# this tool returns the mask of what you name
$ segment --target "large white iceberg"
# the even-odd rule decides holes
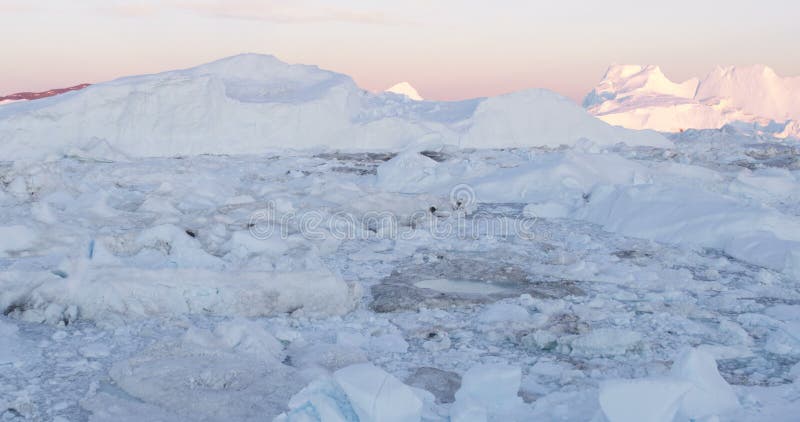
[[[609,68],[601,82],[585,97],[584,105],[590,113],[611,124],[634,129],[649,129],[671,132],[676,132],[686,129],[716,129],[733,122],[747,122],[768,125],[772,122],[779,122],[778,129],[771,131],[783,137],[797,137],[800,133],[797,129],[797,121],[800,117],[800,77],[783,77],[767,66],[759,65],[740,67],[732,66],[724,67],[718,66],[703,78],[692,78],[681,83],[672,82],[658,66],[614,65]]]
[[[531,90],[498,97],[454,102],[406,101],[394,94],[373,94],[359,88],[348,76],[305,65],[290,65],[268,55],[245,54],[224,59],[197,67],[151,75],[129,77],[90,86],[84,90],[30,102],[9,104],[0,108],[0,154],[7,159],[28,159],[65,155],[159,156],[262,153],[268,150],[321,148],[355,150],[397,150],[418,142],[436,142],[467,147],[494,147],[571,145],[583,139],[606,145],[621,142],[639,145],[665,146],[671,144],[658,134],[615,128],[594,118],[568,99],[546,90]]]

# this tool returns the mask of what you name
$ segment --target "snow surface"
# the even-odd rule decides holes
[[[800,77],[780,77],[768,66],[758,65],[746,67],[717,67],[702,79],[694,78],[678,84],[669,80],[658,66],[612,65],[602,80],[586,97],[583,104],[590,113],[611,124],[634,129],[648,129],[671,132],[692,128],[697,129],[720,128],[729,123],[740,122],[756,123],[765,126],[762,130],[771,134],[782,133],[781,137],[800,137],[796,123],[800,116]],[[778,127],[767,127],[770,122],[778,122]]]
[[[406,82],[400,82],[387,89],[385,91],[398,94],[403,95],[408,98],[415,101],[423,101],[423,99],[416,89],[410,83]]]
[[[603,146],[623,142],[643,145],[666,146],[669,142],[658,134],[614,128],[595,119],[569,100],[549,91],[531,90],[500,97],[453,102],[410,102],[392,94],[371,94],[357,87],[350,77],[310,66],[287,64],[271,56],[247,54],[228,58],[193,68],[152,75],[130,77],[91,86],[83,90],[36,101],[4,106],[0,110],[0,153],[7,159],[34,159],[72,155],[105,158],[169,156],[204,154],[256,154],[278,149],[397,150],[413,144],[435,143],[479,147],[571,145],[585,138]]]

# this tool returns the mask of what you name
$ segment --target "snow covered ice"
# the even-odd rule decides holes
[[[423,99],[416,89],[410,83],[406,82],[401,82],[392,86],[385,91],[388,92],[399,94],[404,96],[411,100],[418,101],[422,101]]]
[[[800,191],[798,151],[793,142],[741,125],[663,134],[612,127],[556,94],[541,89],[461,102],[414,101],[392,93],[367,94],[348,77],[309,66],[289,65],[268,56],[244,55],[185,70],[119,79],[53,98],[0,106],[0,388],[0,420],[91,421],[482,421],[578,420],[605,421],[793,421],[800,410]]]
[[[681,83],[672,82],[658,66],[613,65],[607,71],[603,79],[586,97],[583,104],[590,113],[609,123],[630,128],[644,128],[670,132],[676,132],[687,129],[715,129],[731,124],[748,127],[752,130],[780,138],[800,139],[800,77],[783,77],[767,66],[759,65],[744,67],[717,67],[702,78],[692,78]]]

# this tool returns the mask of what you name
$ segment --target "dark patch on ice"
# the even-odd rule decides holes
[[[758,297],[752,298],[755,302],[766,306],[783,305],[800,305],[800,298],[793,298],[769,297],[763,296],[765,297]]]
[[[3,314],[5,316],[11,316],[20,315],[27,311],[27,310],[31,309],[30,304],[25,301],[20,300],[13,302],[4,309]]]
[[[405,380],[408,385],[426,390],[434,395],[438,403],[453,403],[455,400],[455,392],[461,387],[461,376],[456,373],[431,367],[419,367]]]
[[[68,278],[68,273],[62,270],[52,270],[51,273],[63,279]]]
[[[312,172],[305,170],[287,170],[284,175],[291,176],[299,174],[303,176],[304,177],[310,176]]]
[[[797,156],[800,150],[790,145],[783,143],[765,143],[761,144],[750,144],[745,146],[745,155],[758,160],[765,160],[778,157],[793,156]]]
[[[536,401],[541,396],[537,394],[532,392],[521,389],[518,393],[518,395],[525,403],[530,404]]]
[[[735,161],[733,164],[753,170],[760,168],[768,167],[785,168],[791,170],[795,170],[800,169],[800,149],[784,143],[767,142],[762,144],[754,144],[746,145],[744,153],[750,160],[745,159]]]
[[[777,157],[769,159],[753,161],[743,160],[737,160],[732,163],[737,166],[753,170],[772,167],[775,168],[784,168],[790,170],[796,170],[800,169],[800,158],[791,156],[793,157]]]
[[[373,299],[369,306],[374,311],[380,313],[387,313],[405,310],[417,310],[424,306],[425,307],[445,308],[455,304],[457,298],[450,298],[445,293],[430,291],[424,291],[413,286],[402,284],[378,284],[371,288]],[[466,298],[461,298],[460,302],[479,302],[476,299],[470,300]]]
[[[369,168],[365,167],[355,167],[338,166],[330,169],[334,172],[349,174],[355,174],[360,176],[369,175],[373,175],[377,174],[377,169],[374,167]]]
[[[615,256],[621,259],[626,259],[647,258],[652,258],[653,255],[651,253],[642,251],[634,250],[622,250],[611,253]]]
[[[757,386],[768,387],[789,384],[793,382],[789,375],[791,368],[799,362],[796,358],[766,353],[766,356],[759,355],[741,358],[729,359],[722,359],[718,360],[718,369],[723,378],[729,383],[734,385]]]
[[[329,152],[327,153],[322,153],[312,156],[316,158],[327,160],[352,161],[361,162],[383,162],[388,161],[396,156],[396,153],[385,153],[375,152],[355,153],[333,152]]]
[[[450,158],[449,157],[448,155],[444,153],[439,151],[435,151],[425,150],[426,151],[421,151],[420,154],[433,160],[437,162],[443,162]]]
[[[646,251],[635,249],[623,249],[625,250],[620,250],[610,253],[614,256],[622,260],[627,260],[632,262],[633,264],[641,266],[645,266],[652,262],[655,256],[653,252]]]
[[[434,308],[447,308],[469,304],[490,303],[505,298],[516,297],[522,294],[529,294],[534,297],[554,299],[570,296],[581,296],[585,294],[577,281],[538,276],[534,280],[519,266],[492,259],[483,260],[467,258],[448,259],[443,255],[437,255],[436,259],[421,263],[411,263],[398,267],[378,284],[371,287],[372,300],[369,307],[376,312],[384,313],[408,310],[418,310],[423,307]],[[426,287],[419,287],[418,283],[430,280],[444,280],[455,289],[449,291]],[[480,284],[485,283],[485,291],[481,291]],[[459,285],[466,287],[459,292]]]
[[[761,167],[763,167],[762,166],[754,162],[749,161],[745,160],[737,160],[732,163],[733,165],[748,169],[749,170],[755,170]]]

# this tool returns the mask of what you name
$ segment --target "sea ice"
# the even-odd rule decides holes
[[[687,350],[680,354],[674,363],[669,377],[610,381],[604,383],[599,393],[599,400],[603,413],[610,422],[632,422],[637,421],[671,422],[675,420],[711,420],[739,408],[739,402],[732,388],[719,374],[714,357],[701,348]]]
[[[691,386],[681,401],[679,413],[691,420],[699,420],[721,415],[739,408],[739,400],[731,387],[719,374],[714,356],[700,348],[694,348],[683,352],[674,362],[671,374],[674,378],[688,382]]]
[[[692,386],[688,382],[669,379],[641,379],[643,380],[619,381],[608,381],[602,385],[599,395],[599,400],[602,411],[609,422],[673,422],[680,406],[680,400]]]
[[[521,417],[519,412],[524,412],[523,400],[518,395],[521,382],[521,371],[519,367],[502,364],[480,364],[472,367],[463,375],[460,388],[455,395],[455,402],[451,409],[450,414],[452,422],[471,422],[517,420]]]
[[[422,402],[412,390],[393,376],[371,364],[358,364],[341,369],[333,374],[333,378],[345,393],[361,422],[420,422],[422,414]]]

